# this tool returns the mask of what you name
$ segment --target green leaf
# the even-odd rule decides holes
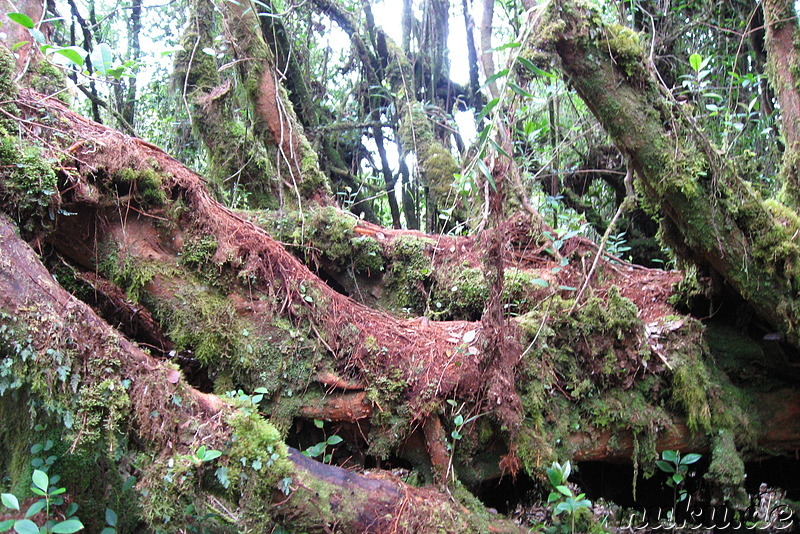
[[[492,176],[491,172],[482,159],[476,159],[476,163],[478,167],[481,172],[485,177],[494,191],[496,191],[496,186],[494,181],[494,177]]]
[[[39,528],[35,523],[28,519],[23,519],[15,522],[14,527],[14,531],[20,534],[39,534]]]
[[[548,478],[551,484],[555,487],[559,486],[563,481],[561,475],[561,470],[553,468],[547,468],[546,473],[547,471]]]
[[[683,475],[679,473],[675,473],[677,474],[672,475],[672,479],[675,483],[676,484],[681,484],[685,479]]]
[[[464,421],[464,417],[463,416],[459,414],[460,415],[456,415],[453,421],[453,422],[456,426],[460,426],[463,425]]]
[[[510,48],[519,48],[522,44],[518,42],[510,42],[505,44],[504,44],[492,49],[493,52],[500,51]]]
[[[501,100],[498,98],[494,98],[487,103],[483,108],[476,119],[476,123],[480,123],[482,119],[488,115],[497,105]]]
[[[37,454],[43,450],[43,444],[39,443],[37,443],[32,446],[30,450],[31,454]]]
[[[110,69],[113,67],[113,52],[109,45],[105,43],[99,43],[92,51],[90,55],[91,62],[95,70],[99,73],[104,76],[108,74]]]
[[[65,517],[70,517],[74,515],[77,511],[79,507],[79,505],[78,504],[73,502],[68,505],[66,510],[65,511]]]
[[[535,98],[535,95],[527,91],[515,83],[509,80],[508,84],[509,88],[515,93],[521,96],[529,98]]]
[[[680,460],[680,464],[682,465],[686,465],[694,463],[701,459],[702,455],[700,454],[695,453],[691,453],[686,455]]]
[[[195,454],[195,457],[201,461],[203,461],[206,455],[206,447],[202,444],[197,450]]]
[[[15,520],[11,519],[0,522],[0,532],[5,532],[9,530],[14,526]]]
[[[40,500],[32,504],[28,509],[25,514],[25,518],[29,518],[35,515],[45,508],[48,502],[44,499],[40,499]]]
[[[12,52],[14,52],[23,46],[30,43],[28,42],[30,41],[22,41],[15,43],[11,48]]]
[[[222,454],[222,452],[217,450],[208,450],[205,454],[203,461],[208,462],[220,457]]]
[[[105,519],[107,524],[113,527],[117,525],[118,518],[116,512],[109,508],[105,508]]]
[[[531,284],[534,285],[545,288],[549,287],[549,282],[543,279],[537,278],[531,280]]]
[[[4,493],[0,495],[0,500],[5,507],[10,509],[20,511],[18,500],[16,496],[12,494],[8,493]]]
[[[100,534],[117,534],[117,532],[116,528],[110,527],[105,527],[101,532]]]
[[[679,452],[672,450],[663,450],[662,453],[662,459],[673,463],[677,464],[679,459]]]
[[[34,40],[40,44],[45,44],[46,39],[45,38],[44,34],[39,30],[35,28],[30,28],[29,32],[34,39]]]
[[[696,53],[690,55],[689,59],[690,67],[698,73],[702,65],[702,56]]]
[[[71,518],[56,524],[52,528],[51,532],[54,534],[71,534],[79,531],[84,529],[84,525],[79,520],[75,518]]]
[[[83,66],[85,62],[85,58],[88,54],[85,50],[79,47],[75,46],[54,49],[54,53],[59,54],[64,57],[68,60],[75,65],[79,66]]]
[[[44,472],[40,470],[34,470],[32,477],[32,481],[35,487],[40,489],[44,491],[47,491],[49,484],[49,479],[48,475]]]
[[[487,139],[489,143],[497,152],[510,159],[511,159],[511,157],[495,140],[490,137],[490,138]]]
[[[504,69],[497,72],[488,78],[487,79],[480,89],[487,87],[488,85],[505,76],[509,73],[509,69]]]
[[[563,464],[562,469],[562,480],[566,481],[571,473],[571,465],[570,461],[567,461]]]
[[[674,473],[675,471],[673,465],[663,460],[657,460],[656,463],[657,467],[661,470],[666,473]]]
[[[562,494],[568,497],[572,497],[573,495],[572,491],[567,487],[563,485],[556,486],[556,490]]]
[[[318,419],[314,419],[314,425],[318,428],[323,428],[324,424],[324,422],[323,421]]]
[[[327,444],[330,445],[336,445],[342,442],[343,440],[344,439],[337,435],[331,435],[327,440]]]
[[[26,28],[31,29],[35,27],[35,23],[26,15],[22,13],[13,12],[6,15],[11,20],[21,25]]]
[[[129,476],[124,482],[121,488],[123,492],[127,491],[133,488],[137,481],[137,478],[134,476]]]
[[[518,57],[517,61],[534,74],[538,76],[553,78],[557,76],[556,75],[543,70],[537,67],[529,60],[523,57]]]

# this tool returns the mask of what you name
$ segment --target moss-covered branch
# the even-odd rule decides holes
[[[638,35],[627,28],[603,22],[599,14],[581,1],[564,0],[551,3],[539,34],[538,45],[556,53],[572,84],[621,150],[630,156],[638,175],[638,190],[649,209],[662,213],[662,238],[679,254],[718,274],[763,317],[784,333],[793,344],[800,345],[800,262],[800,219],[794,211],[775,201],[762,199],[738,173],[736,163],[720,156],[702,135],[680,105],[669,99],[648,67]]]

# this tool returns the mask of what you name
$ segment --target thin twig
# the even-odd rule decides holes
[[[595,256],[593,263],[570,309],[569,314],[571,315],[579,303],[582,296],[590,282],[601,257],[603,256],[603,251],[614,227],[618,219],[621,215],[635,199],[635,195],[632,184],[633,174],[633,168],[628,158],[627,173],[624,179],[627,193],[626,197],[619,207],[606,230],[598,247],[598,252]]]

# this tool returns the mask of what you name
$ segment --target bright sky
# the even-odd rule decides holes
[[[450,75],[454,82],[465,85],[469,83],[468,60],[466,52],[466,32],[464,24],[463,12],[460,5],[451,10],[448,39],[449,57],[451,66]],[[399,45],[402,41],[402,25],[396,22],[402,20],[402,3],[395,0],[384,0],[374,3],[373,10],[376,22]],[[472,13],[477,28],[480,22],[481,9],[477,9]]]

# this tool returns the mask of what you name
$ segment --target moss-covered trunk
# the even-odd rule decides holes
[[[647,63],[637,33],[621,26],[603,22],[599,13],[580,1],[561,0],[551,3],[539,33],[538,45],[556,53],[571,83],[621,150],[630,157],[638,176],[637,188],[645,205],[661,214],[662,237],[679,255],[718,275],[795,346],[800,346],[800,262],[800,219],[794,211],[774,200],[762,199],[739,173],[736,161],[720,155],[703,136],[687,113],[658,82]]]

